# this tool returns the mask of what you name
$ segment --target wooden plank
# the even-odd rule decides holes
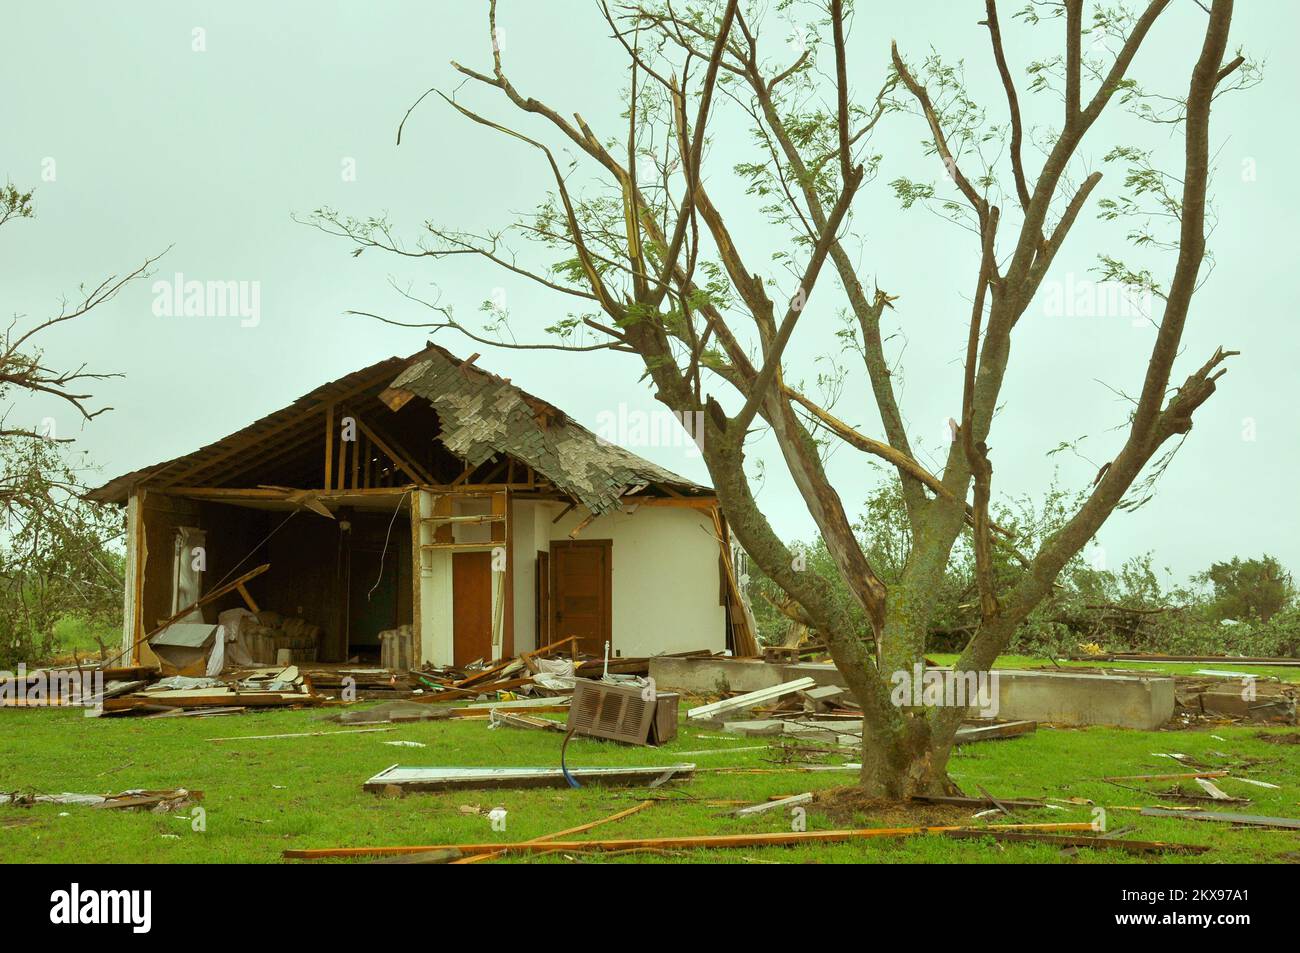
[[[691,709],[687,713],[687,718],[695,720],[712,718],[717,715],[737,711],[756,706],[817,685],[814,678],[805,677]]]
[[[241,693],[231,692],[225,695],[209,695],[198,693],[156,694],[118,697],[104,700],[103,707],[106,712],[128,711],[139,708],[168,707],[198,707],[234,705],[252,707],[267,707],[301,705],[319,705],[323,700],[320,696],[303,693]]]
[[[795,846],[812,843],[844,843],[858,840],[936,834],[965,829],[957,826],[934,826],[830,830],[720,835],[703,835],[609,840],[522,842],[507,844],[482,843],[418,846],[294,849],[283,850],[282,856],[287,859],[315,859],[366,856],[388,853],[415,853],[426,851],[455,849],[467,854],[510,852],[533,853],[546,850],[587,851],[595,850],[751,848],[773,846]],[[1037,831],[1053,833],[1085,832],[1093,830],[1090,822],[1000,825],[972,829],[978,831]]]
[[[255,614],[261,611],[258,605],[249,592],[244,584],[240,583],[236,588],[241,597],[244,601],[251,612]]]
[[[489,718],[489,712],[497,708],[502,708],[506,703],[500,705],[486,705],[480,708],[457,708],[451,709],[451,717],[460,718]],[[567,704],[561,705],[547,705],[531,706],[526,708],[504,709],[534,713],[567,713],[571,707]]]

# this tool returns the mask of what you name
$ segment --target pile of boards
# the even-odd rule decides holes
[[[686,717],[695,725],[713,727],[731,733],[754,737],[784,736],[843,749],[845,753],[856,752],[861,746],[862,710],[845,688],[833,685],[818,685],[813,677],[804,677],[756,691],[732,696],[689,710]],[[1036,731],[1036,723],[1029,721],[995,722],[970,722],[957,731],[957,744],[1014,737]]]
[[[313,706],[323,703],[324,697],[317,693],[296,667],[291,665],[241,670],[219,678],[175,676],[153,679],[142,687],[110,697],[107,690],[102,705],[102,715],[146,714],[154,717],[203,716],[234,713],[256,708]]]

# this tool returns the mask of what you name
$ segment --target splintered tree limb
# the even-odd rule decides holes
[[[925,486],[937,495],[953,501],[957,499],[950,489],[938,478],[913,458],[890,445],[866,436],[814,402],[803,394],[788,387],[783,388],[784,393],[810,413],[822,425],[851,446],[885,460]],[[1015,536],[1011,531],[990,520],[988,528],[1008,538]],[[967,504],[968,522],[973,525],[974,516],[973,509]]]

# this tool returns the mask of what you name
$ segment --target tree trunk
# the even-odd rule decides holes
[[[952,742],[943,743],[942,735],[934,732],[930,720],[923,714],[904,714],[902,731],[884,733],[874,731],[864,719],[864,725],[860,785],[867,794],[874,797],[896,800],[922,795],[948,795],[960,792],[947,775],[947,765]]]

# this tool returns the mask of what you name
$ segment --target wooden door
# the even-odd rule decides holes
[[[552,576],[551,597],[552,619],[550,634],[552,642],[576,636],[579,651],[594,657],[603,657],[605,643],[612,640],[612,540],[591,540],[587,541],[558,541],[551,544],[551,568]]]
[[[452,561],[453,607],[453,663],[459,667],[479,659],[492,660],[492,586],[491,551],[454,553]]]

